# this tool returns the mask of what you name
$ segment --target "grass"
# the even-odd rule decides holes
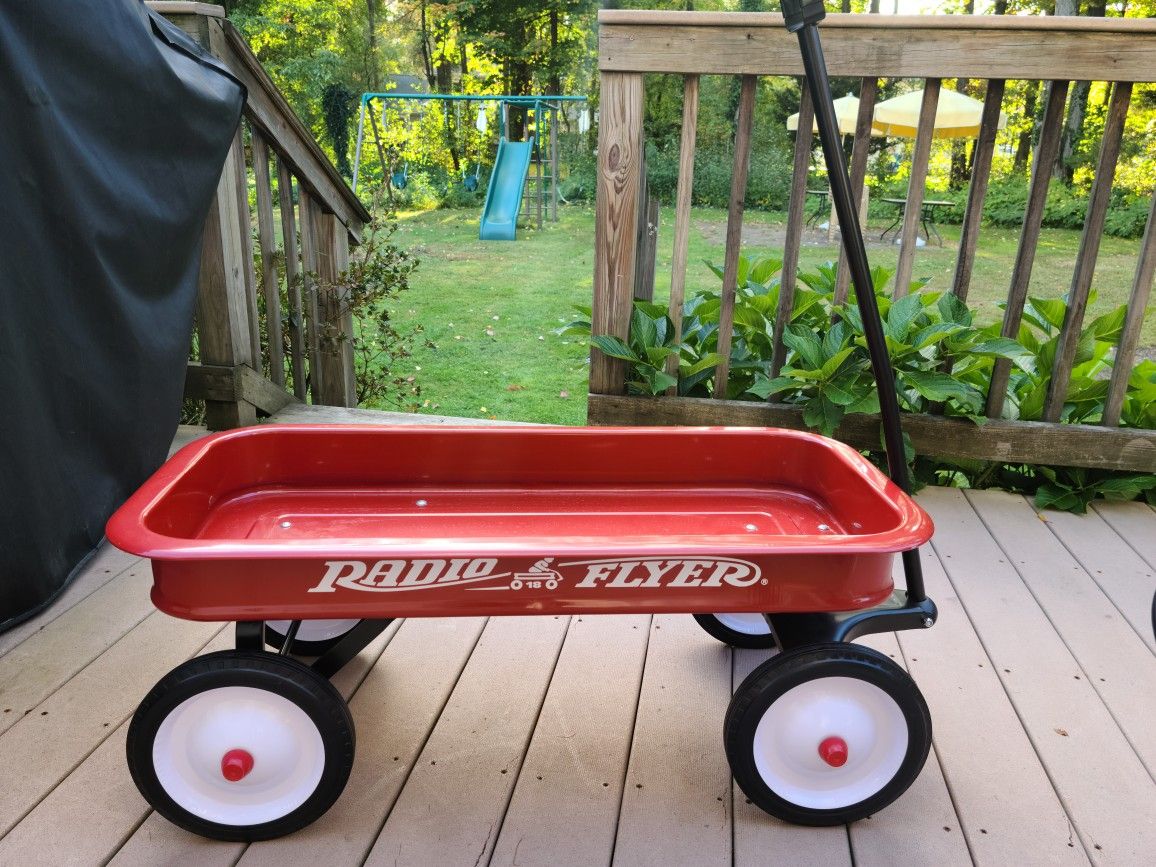
[[[443,210],[401,215],[395,240],[422,260],[396,315],[400,325],[420,324],[435,348],[415,346],[412,372],[422,389],[423,412],[454,416],[565,424],[585,423],[588,351],[584,342],[555,335],[553,330],[577,317],[573,304],[590,304],[592,290],[594,218],[589,206],[561,207],[560,222],[538,231],[522,229],[516,242],[482,242],[477,239],[477,212]],[[968,301],[981,321],[996,321],[1003,315],[997,305],[1006,298],[1019,232],[1009,229],[985,228],[981,234]],[[1061,297],[1069,288],[1080,237],[1077,231],[1044,229],[1032,274],[1031,295]],[[1140,241],[1103,238],[1093,286],[1099,295],[1089,315],[1127,302]],[[719,285],[702,260],[722,261],[726,214],[719,209],[694,209],[686,292]],[[945,246],[925,246],[917,252],[913,276],[930,278],[929,288],[949,289],[956,256],[959,227],[941,226]],[[783,215],[749,211],[744,218],[744,253],[782,255]],[[669,292],[673,212],[664,208],[660,223],[656,300],[664,303]],[[810,231],[799,258],[803,270],[837,258],[838,246],[825,243],[826,232]],[[884,223],[872,220],[868,253],[872,264],[894,268],[899,248],[877,242]],[[1140,345],[1156,344],[1156,320],[1145,323]]]

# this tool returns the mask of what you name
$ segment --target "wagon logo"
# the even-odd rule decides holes
[[[336,592],[337,587],[355,590],[379,592],[402,591],[436,586],[465,584],[500,578],[510,573],[494,573],[498,560],[490,558],[416,559],[379,560],[371,563],[359,560],[342,560],[326,561],[327,571],[318,584],[307,592]]]
[[[736,587],[749,587],[761,579],[760,567],[748,561],[731,558],[675,559],[654,557],[627,560],[603,559],[566,563],[559,566],[584,566],[586,570],[583,578],[576,584],[576,588],[596,588],[718,587],[724,584]]]

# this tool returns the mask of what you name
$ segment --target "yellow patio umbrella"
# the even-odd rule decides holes
[[[858,98],[849,94],[833,101],[840,133],[844,135],[852,135],[855,131],[860,102]],[[787,129],[791,131],[798,131],[799,113],[795,113],[787,119]],[[872,134],[877,135],[884,134],[873,127]],[[813,132],[818,133],[817,122],[813,122]]]
[[[934,139],[978,137],[983,107],[983,102],[952,90],[940,89],[934,126]],[[882,135],[915,138],[923,96],[923,89],[906,93],[880,103],[874,108],[873,129]],[[1008,119],[1006,114],[1000,112],[998,128],[1005,129]]]

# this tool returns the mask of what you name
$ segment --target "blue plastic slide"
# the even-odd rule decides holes
[[[528,141],[516,142],[500,139],[494,167],[490,178],[480,224],[480,240],[515,240],[516,226],[534,143],[532,136]]]

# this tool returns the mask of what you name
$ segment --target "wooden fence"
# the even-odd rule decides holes
[[[258,413],[272,414],[294,400],[340,406],[355,405],[351,315],[347,299],[330,286],[348,266],[350,243],[357,244],[370,216],[288,104],[219,6],[186,2],[152,2],[148,4],[182,28],[226,65],[248,90],[243,120],[230,149],[205,227],[196,315],[196,362],[189,363],[185,397],[205,399],[208,428],[221,429],[256,423]],[[255,190],[256,220],[250,204],[250,189]]]
[[[1091,191],[1043,422],[1000,421],[1007,391],[1010,363],[998,359],[986,405],[987,425],[935,415],[908,416],[904,424],[918,453],[940,456],[1156,471],[1156,431],[1119,428],[1120,411],[1156,266],[1156,197],[1145,232],[1101,425],[1059,425],[1089,296],[1133,84],[1156,81],[1156,20],[998,16],[909,16],[829,15],[821,28],[831,76],[861,78],[861,102],[850,165],[853,191],[861,197],[866,173],[870,122],[880,78],[924,79],[924,99],[914,146],[895,285],[900,293],[910,284],[931,147],[935,111],[942,78],[985,79],[986,96],[951,291],[965,300],[970,284],[1005,80],[1043,81],[1044,112],[1033,163],[1028,199],[1007,297],[1003,334],[1014,338],[1018,333],[1039,238],[1049,178],[1061,141],[1065,101],[1071,80],[1110,81],[1111,91],[1099,160]],[[670,316],[679,325],[685,285],[699,85],[701,75],[738,76],[741,81],[732,186],[727,229],[718,349],[725,359],[731,347],[742,214],[758,75],[800,76],[803,71],[796,36],[787,33],[778,14],[610,11],[599,13],[601,86],[593,312],[593,333],[627,338],[640,254],[640,226],[646,219],[643,155],[644,74],[669,73],[684,75],[684,111],[673,239]],[[720,424],[804,427],[800,408],[781,404],[724,400],[728,372],[724,363],[717,372],[714,400],[670,396],[654,398],[625,396],[626,363],[592,350],[588,419],[593,424]],[[774,345],[776,369],[786,356],[781,337],[792,307],[803,228],[806,179],[812,145],[812,105],[804,95],[796,145]],[[835,435],[863,449],[880,445],[877,416],[848,415]],[[846,263],[840,260],[835,300],[845,300],[849,279]]]

